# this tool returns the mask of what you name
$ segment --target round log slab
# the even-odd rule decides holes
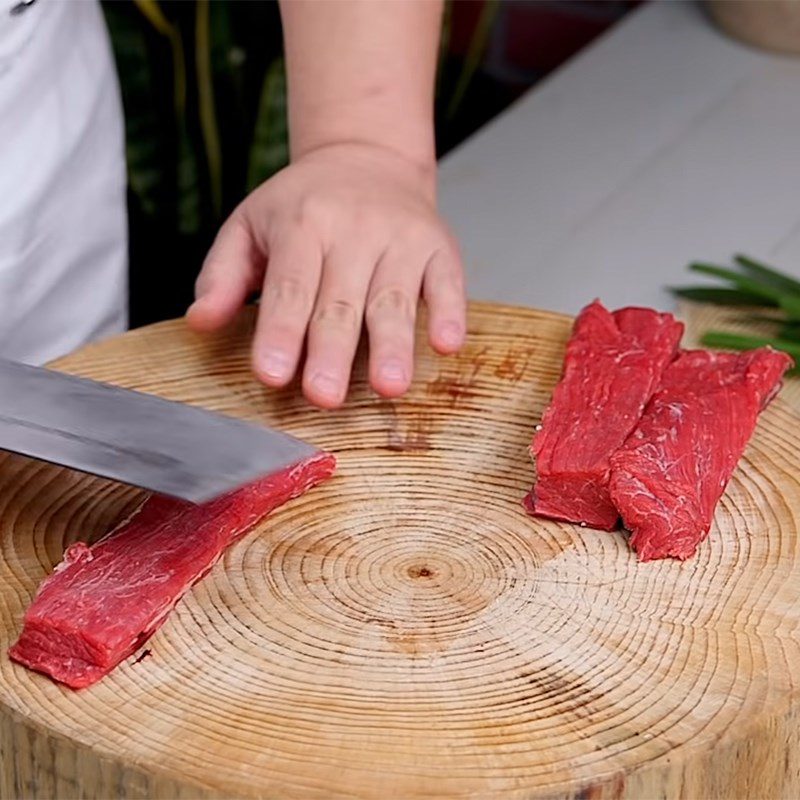
[[[471,309],[468,346],[458,358],[439,358],[421,346],[413,391],[400,401],[379,400],[367,388],[362,358],[347,407],[333,414],[313,410],[293,391],[268,392],[250,376],[248,352],[252,315],[218,337],[192,335],[180,321],[153,326],[83,350],[56,364],[61,369],[280,426],[338,454],[336,478],[280,510],[228,551],[211,573],[190,591],[146,647],[91,689],[73,692],[10,662],[6,654],[34,592],[72,541],[97,539],[133,508],[142,495],[133,489],[11,455],[0,457],[0,729],[2,749],[0,788],[3,797],[445,798],[795,798],[800,796],[800,538],[800,418],[780,399],[766,413],[718,509],[712,533],[692,561],[638,564],[623,535],[528,518],[519,504],[533,477],[526,446],[558,376],[570,322],[565,316],[481,304]]]

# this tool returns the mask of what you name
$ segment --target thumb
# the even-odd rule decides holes
[[[198,331],[210,331],[224,326],[231,321],[244,304],[249,294],[260,286],[264,270],[265,259],[256,246],[246,223],[234,215],[227,220],[220,229],[199,273],[195,286],[195,301],[186,312],[189,326]]]

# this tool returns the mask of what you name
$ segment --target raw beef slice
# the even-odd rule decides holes
[[[333,455],[322,454],[200,506],[156,495],[147,499],[135,515],[92,547],[79,543],[69,547],[61,564],[42,584],[25,616],[22,634],[10,651],[10,658],[76,689],[88,686],[99,680],[144,643],[155,632],[184,593],[210,570],[224,551],[274,509],[332,475],[335,465]]]
[[[597,300],[584,309],[577,318],[566,352],[563,373],[531,447],[537,470],[537,481],[525,501],[526,508],[532,514],[582,523],[589,526],[609,530],[617,526],[619,515],[611,500],[608,489],[610,457],[621,445],[637,424],[667,365],[675,356],[684,327],[670,315],[643,308],[625,308],[611,313]]]
[[[779,390],[782,376],[793,362],[784,354],[765,348],[743,353],[683,352],[666,371],[638,426],[621,449],[612,458],[610,488],[612,499],[621,514],[625,527],[632,531],[631,544],[642,561],[670,557],[686,559],[693,555],[697,546],[708,534],[714,510],[755,427],[758,415]]]

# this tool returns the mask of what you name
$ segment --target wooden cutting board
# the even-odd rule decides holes
[[[559,374],[569,319],[541,312],[482,305],[471,308],[469,345],[461,356],[444,360],[423,351],[412,393],[400,402],[379,401],[366,388],[362,362],[347,409],[333,414],[312,410],[294,392],[270,393],[248,373],[249,316],[223,336],[199,337],[171,321],[84,350],[57,365],[67,370],[254,419],[270,420],[335,452],[341,460],[337,478],[280,511],[237,545],[183,601],[143,652],[91,689],[75,693],[10,663],[4,653],[19,631],[22,612],[69,542],[99,537],[136,504],[138,491],[13,456],[0,459],[0,719],[3,797],[511,798],[790,798],[800,796],[800,537],[800,418],[780,399],[767,412],[718,510],[712,535],[690,562],[637,563],[623,536],[527,518],[519,503],[532,478],[526,444]]]

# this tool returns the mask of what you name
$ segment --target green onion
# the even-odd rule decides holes
[[[800,362],[800,343],[784,339],[732,333],[712,330],[704,334],[701,339],[701,343],[710,347],[735,350],[745,350],[763,347],[769,347],[786,352]]]
[[[753,275],[761,277],[764,281],[784,291],[800,295],[800,281],[794,279],[775,269],[742,254],[738,254],[734,256],[734,260]]]
[[[780,309],[774,315],[747,313],[740,315],[738,321],[745,324],[754,322],[765,323],[773,327],[776,336],[762,336],[716,331],[708,331],[700,340],[707,346],[738,350],[769,346],[790,354],[800,366],[800,280],[790,276],[745,255],[734,255],[735,269],[702,262],[694,262],[689,265],[690,270],[721,280],[724,286],[686,286],[671,288],[674,295],[694,301],[725,306],[749,306],[753,309]]]
[[[779,333],[779,338],[786,340],[800,342],[800,325],[793,323],[787,323],[780,328]]]
[[[775,302],[780,304],[782,293],[774,287],[752,278],[734,270],[706,263],[694,262],[688,268],[693,271],[721,278],[732,283],[741,290]]]
[[[737,289],[710,287],[674,287],[669,290],[676,295],[692,301],[727,305],[737,305],[758,306],[768,304],[773,307],[777,307],[777,302],[767,300],[759,295]]]

